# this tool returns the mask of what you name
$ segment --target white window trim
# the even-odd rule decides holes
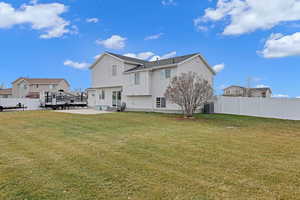
[[[164,97],[156,97],[156,108],[166,108],[167,106],[166,98]],[[163,100],[162,102],[163,98],[164,100],[164,106],[162,106],[162,104]]]
[[[172,73],[171,69],[165,69],[164,71],[164,75],[165,79],[170,79],[171,77],[171,73]],[[167,77],[167,71],[169,71],[169,77]]]

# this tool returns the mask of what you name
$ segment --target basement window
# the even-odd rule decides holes
[[[166,99],[163,97],[157,97],[156,100],[156,107],[159,108],[166,108]]]

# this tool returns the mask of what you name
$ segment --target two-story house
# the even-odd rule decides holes
[[[272,91],[271,89],[267,87],[263,88],[247,88],[239,86],[232,85],[224,89],[224,93],[223,96],[234,97],[255,97],[270,98],[272,95]]]
[[[90,107],[114,107],[119,106],[123,103],[126,103],[126,110],[143,111],[151,111],[176,112],[180,110],[178,106],[167,101],[164,96],[166,90],[171,78],[182,73],[186,73],[190,71],[195,72],[204,79],[213,85],[213,81],[215,73],[205,60],[200,54],[194,54],[154,61],[152,62],[124,56],[108,52],[106,52],[97,59],[97,60],[90,68],[92,76],[92,87],[88,89],[88,103]]]
[[[68,82],[64,79],[60,79],[32,78],[25,78],[21,77],[16,80],[12,83],[13,87],[12,88],[12,96],[15,98],[40,98],[40,96],[44,95],[45,92],[56,92],[60,90],[68,91],[70,86]]]

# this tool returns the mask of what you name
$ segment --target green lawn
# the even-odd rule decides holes
[[[54,199],[86,200],[99,199],[115,200],[168,199],[176,200],[237,199],[300,199],[300,122],[224,115],[199,115],[193,120],[185,120],[177,115],[173,115],[146,113],[119,113],[87,116],[58,113],[47,111],[35,112],[0,113],[0,200],[31,200]]]

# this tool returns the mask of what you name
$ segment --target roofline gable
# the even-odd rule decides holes
[[[125,60],[113,55],[108,52],[104,52],[89,68],[90,69],[94,68],[96,64],[97,65],[99,63],[102,58],[106,55],[110,56],[120,61],[121,62],[129,64],[138,65],[143,65],[143,63],[134,62]]]
[[[245,87],[234,85],[230,85],[232,86],[229,86],[223,89],[224,90],[226,90],[230,88],[234,87],[242,89],[247,89]]]
[[[30,80],[35,78],[29,78],[21,77],[12,82],[12,84],[16,84],[14,83],[21,81],[25,81],[28,83],[26,84],[33,85],[35,84],[30,83]],[[59,83],[63,81],[70,87],[70,85],[68,81],[66,79],[62,78],[52,78],[55,79],[59,81]],[[36,84],[43,85],[47,85],[56,84],[54,83],[37,83]],[[47,80],[51,80],[51,78],[44,78],[45,79]],[[39,78],[42,79],[43,79],[43,78]]]
[[[18,78],[11,83],[13,84],[21,80],[26,80],[26,78],[25,77],[22,77]]]
[[[166,66],[172,65],[175,66],[175,65],[178,66],[184,64],[184,63],[197,57],[199,57],[201,60],[213,75],[216,75],[216,73],[204,58],[201,54],[197,53],[195,55],[185,59],[182,61],[178,63],[171,64],[165,65],[160,65],[148,67],[146,67],[143,69],[136,69],[140,71],[149,70],[153,68],[162,68]],[[110,56],[124,63],[131,64],[139,66],[144,66],[148,63],[153,63],[149,61],[143,61],[144,63],[143,62],[142,64],[142,59],[140,63],[139,62],[129,61],[116,56],[112,53],[108,52],[104,52],[89,68],[89,69],[93,69],[103,58],[106,55]],[[135,71],[137,70],[131,70],[135,68],[133,68],[125,72],[126,73]],[[127,56],[119,55],[125,57]],[[172,59],[176,58],[178,57],[175,57]],[[128,58],[130,58],[129,56]]]
[[[178,65],[181,65],[197,57],[198,57],[202,60],[205,65],[209,70],[210,71],[211,71],[213,75],[216,75],[216,73],[204,58],[201,54],[196,54],[196,55],[182,61],[183,62],[178,63]]]
[[[111,56],[112,57],[122,62],[123,62],[125,61],[117,57],[106,52],[105,52],[88,68],[90,69],[94,68],[102,59],[105,55]]]

